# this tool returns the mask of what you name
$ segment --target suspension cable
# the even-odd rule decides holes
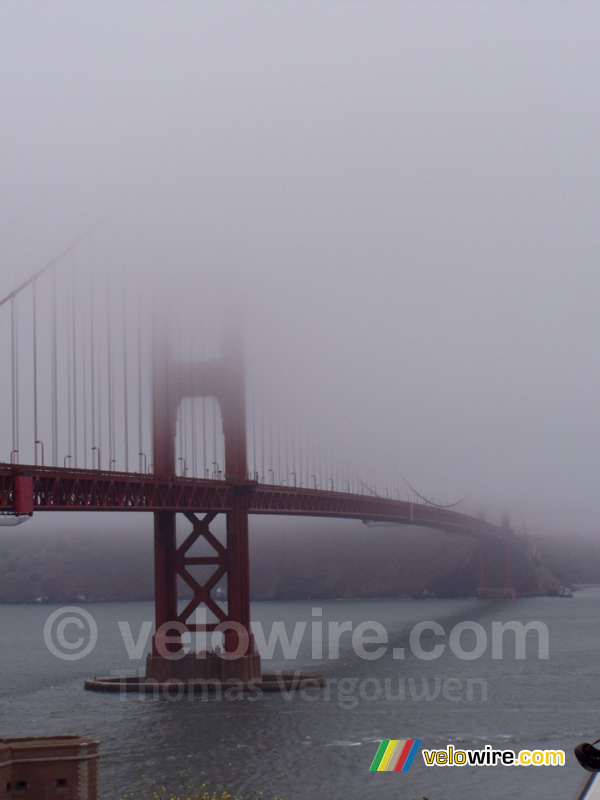
[[[0,307],[12,300],[22,291],[37,280],[42,275],[59,261],[77,245],[84,237],[87,233],[73,242],[49,262],[2,299],[0,301]]]
[[[457,506],[465,500],[465,496],[459,500],[453,503],[447,504],[442,504],[436,503],[419,493],[407,480],[397,468],[395,465],[391,465],[409,489],[420,499],[428,505],[434,507],[443,509],[444,508],[452,508]]]

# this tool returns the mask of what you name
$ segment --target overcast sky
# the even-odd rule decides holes
[[[200,313],[204,287],[236,285],[246,307],[249,335],[319,426],[336,417],[343,435],[395,466],[423,493],[449,502],[465,495],[470,508],[505,509],[532,530],[600,530],[600,227],[598,223],[600,175],[600,5],[594,2],[505,0],[418,2],[274,0],[270,2],[2,2],[0,10],[0,295],[94,225],[94,232],[78,256],[100,269],[107,258],[164,276],[197,292]]]

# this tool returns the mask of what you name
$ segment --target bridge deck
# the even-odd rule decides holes
[[[15,476],[31,476],[33,487],[33,511],[136,511],[149,512],[163,510],[205,512],[227,512],[231,506],[231,485],[226,481],[178,478],[166,481],[146,474],[19,465],[0,463],[0,512],[13,512],[15,505]],[[249,481],[245,484],[250,495],[250,514],[262,514],[344,518],[415,525],[465,535],[511,536],[511,531],[478,518],[434,506],[381,497],[307,488],[262,484]]]

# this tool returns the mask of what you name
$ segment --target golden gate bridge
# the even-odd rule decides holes
[[[480,596],[513,597],[512,558],[514,534],[506,521],[499,525],[426,500],[405,484],[358,459],[334,453],[323,435],[311,435],[295,414],[286,423],[279,398],[269,398],[269,383],[250,369],[244,354],[244,332],[234,312],[222,335],[207,314],[197,312],[197,296],[179,296],[174,312],[161,289],[150,298],[141,275],[131,281],[117,271],[83,269],[79,243],[75,243],[0,300],[3,374],[10,377],[0,388],[4,413],[0,429],[0,513],[17,521],[40,512],[153,512],[156,628],[146,674],[162,681],[182,675],[196,677],[180,659],[182,632],[222,632],[225,652],[237,656],[227,662],[226,676],[246,682],[261,679],[261,668],[250,626],[248,515],[287,515],[357,519],[366,522],[418,526],[476,538],[480,543]],[[219,514],[226,518],[226,536],[218,537],[210,527]],[[226,580],[226,601],[216,594],[217,586]],[[192,597],[184,606],[180,597],[182,585]],[[177,517],[186,519],[186,533],[177,530]],[[199,608],[205,612],[204,622],[194,622]],[[223,664],[214,668],[223,677]]]

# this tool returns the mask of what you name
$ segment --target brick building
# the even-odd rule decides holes
[[[74,736],[15,738],[0,739],[0,800],[98,800],[98,743],[91,738]]]

